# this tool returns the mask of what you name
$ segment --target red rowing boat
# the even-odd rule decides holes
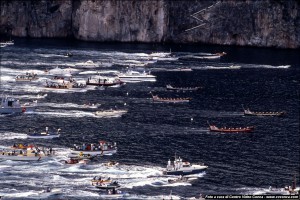
[[[254,127],[253,126],[249,127],[245,127],[233,128],[226,128],[228,127],[219,128],[214,125],[209,125],[209,130],[213,132],[250,132],[254,130]]]

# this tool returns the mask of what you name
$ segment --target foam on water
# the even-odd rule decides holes
[[[19,189],[17,193],[15,190],[11,190],[11,191],[6,192],[8,193],[0,192],[0,196],[6,198],[4,199],[10,198],[15,199],[13,198],[28,197],[34,195],[39,195],[39,192],[31,190],[32,191],[20,191]]]
[[[56,117],[69,117],[73,118],[80,117],[97,117],[93,112],[89,112],[77,110],[69,110],[51,111],[52,110],[45,112],[40,112],[38,111],[33,113],[35,114],[42,115],[46,115]]]
[[[2,138],[7,140],[22,139],[26,139],[27,137],[27,135],[26,134],[11,132],[0,132],[1,139]]]
[[[56,103],[39,103],[39,106],[42,107],[42,106],[45,107],[63,108],[78,108],[87,109],[91,108],[89,109],[94,109],[98,107],[99,106],[101,105],[99,104],[86,104],[82,105],[71,103],[66,103],[62,104]]]

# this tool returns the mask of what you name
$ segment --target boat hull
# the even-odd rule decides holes
[[[214,130],[210,129],[211,132],[219,132],[228,133],[232,133],[247,132],[251,132],[255,129],[251,128],[241,129],[235,128],[231,128],[233,129],[222,129]]]
[[[2,160],[6,160],[21,161],[38,161],[42,159],[43,159],[43,157],[37,156],[18,156],[20,155],[16,156],[0,155],[0,159]]]
[[[24,106],[26,107],[1,107],[0,110],[0,114],[9,114],[18,113],[29,112],[33,112],[35,108],[36,107],[30,107]]]
[[[86,82],[86,85],[99,86],[110,87],[111,86],[122,85],[123,83],[124,82],[112,83],[100,83],[90,82]]]
[[[172,99],[153,99],[154,102],[161,103],[187,103],[191,100],[186,100]]]
[[[109,199],[113,199],[125,197],[130,195],[127,193],[122,193],[120,194],[104,194],[100,195],[100,198]]]
[[[180,88],[168,86],[166,88],[167,90],[178,91],[196,91],[200,89],[200,87],[188,88]]]
[[[155,82],[156,80],[156,78],[154,76],[152,77],[135,76],[134,76],[119,76],[119,79],[123,82],[143,82],[141,81]]]
[[[80,154],[82,152],[83,155],[100,156],[103,155],[109,155],[114,154],[118,151],[116,149],[112,150],[96,151],[83,151],[71,149],[72,154],[73,153],[77,153]]]
[[[15,79],[16,82],[30,82],[38,80],[38,78],[34,78],[36,79]]]
[[[244,113],[245,116],[282,116],[286,113],[283,112],[277,113],[258,113],[255,112],[251,113]]]
[[[95,114],[97,116],[107,116],[105,117],[109,116],[113,116],[122,115],[128,112],[126,111],[128,110],[115,110],[111,111],[110,110],[106,111],[96,111]]]
[[[176,170],[164,171],[164,174],[167,175],[188,175],[197,174],[203,172],[208,168],[206,166],[205,168],[193,169],[184,169]]]
[[[102,185],[96,185],[95,187],[99,189],[107,190],[108,189],[115,189],[120,187],[120,185],[111,185],[113,186],[106,185],[100,186]]]
[[[60,137],[60,134],[54,134],[52,135],[27,135],[27,138],[36,139],[51,139]]]

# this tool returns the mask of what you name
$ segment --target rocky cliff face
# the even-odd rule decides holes
[[[100,41],[143,42],[159,42],[192,43],[200,42],[214,44],[243,45],[269,47],[300,48],[300,2],[296,0],[287,1],[283,0],[243,0],[236,1],[208,0],[204,1],[194,0],[96,0],[1,0],[0,5],[1,16],[0,21],[0,33],[9,34],[21,37],[74,37],[81,40]]]

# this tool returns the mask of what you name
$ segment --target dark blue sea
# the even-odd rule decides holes
[[[27,143],[54,148],[58,155],[52,159],[38,162],[0,161],[0,195],[5,199],[101,199],[101,191],[91,185],[91,179],[95,176],[110,177],[121,184],[120,190],[130,194],[124,199],[170,199],[170,193],[173,199],[185,199],[193,197],[217,194],[265,194],[269,186],[283,187],[290,184],[295,176],[299,188],[300,152],[299,122],[300,74],[300,50],[293,50],[197,45],[119,44],[84,42],[60,40],[34,40],[16,39],[14,45],[1,48],[1,95],[12,95],[24,103],[38,100],[36,111],[20,114],[0,115],[0,148],[5,148],[17,143]],[[45,82],[49,77],[43,72],[57,67],[65,69],[70,68],[77,70],[73,77],[84,83],[89,76],[111,71],[123,71],[129,68],[140,71],[149,71],[157,77],[155,82],[128,83],[120,87],[110,87],[103,90],[98,90],[91,86],[77,89],[61,90],[45,88]],[[118,152],[110,156],[103,156],[85,165],[67,165],[60,162],[66,158],[73,144],[92,143],[105,140],[118,143]],[[162,176],[162,171],[166,167],[168,159],[173,159],[175,154],[194,164],[203,163],[209,167],[205,172],[197,175],[197,180],[191,184],[187,183],[168,184],[168,177]],[[46,128],[61,128],[61,137],[54,139],[27,139],[26,134],[30,128],[42,132]],[[208,122],[220,127],[236,127],[255,126],[254,131],[249,133],[211,133],[208,128]],[[244,116],[242,105],[254,111],[283,111],[287,114],[282,117],[268,117]],[[165,98],[188,97],[193,99],[187,103],[153,103],[150,92]],[[34,82],[15,82],[15,75],[33,72],[38,74],[39,80]],[[95,111],[108,109],[126,109],[127,113],[117,116],[95,116]],[[204,87],[198,91],[166,91],[166,84],[179,87]],[[78,68],[76,64],[88,61],[89,59],[100,66],[92,68]],[[207,59],[206,57],[218,52],[228,53],[218,59]],[[46,194],[42,192],[48,187],[60,190],[58,194]],[[106,167],[101,164],[113,160],[120,163],[115,167]],[[84,104],[98,104],[98,108],[86,108]],[[72,57],[63,56],[69,52],[73,53]],[[180,71],[184,68],[191,71]]]

